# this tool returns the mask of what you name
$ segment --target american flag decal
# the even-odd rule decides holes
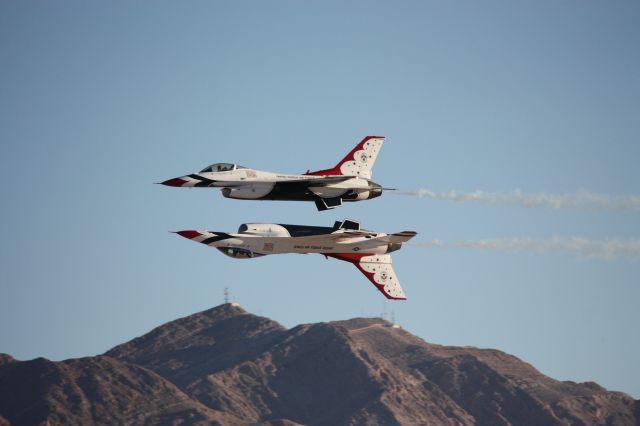
[[[272,243],[264,243],[263,250],[264,251],[271,251],[271,253],[274,249],[274,244]]]

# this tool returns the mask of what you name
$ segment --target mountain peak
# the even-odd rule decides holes
[[[218,316],[224,313],[229,316],[234,316],[238,315],[247,314],[248,312],[241,307],[239,303],[235,302],[228,302],[208,309],[194,314],[191,316],[203,315],[207,315]]]
[[[11,363],[13,362],[17,362],[11,355],[3,353],[0,353],[0,365],[5,364]]]
[[[229,302],[186,316],[164,324],[166,325],[178,322],[202,321],[210,323],[241,315],[253,315],[244,310],[237,302]]]
[[[244,339],[266,330],[285,329],[274,321],[248,313],[237,304],[227,303],[197,313],[168,322],[133,340],[115,347],[105,354],[118,358],[131,355],[137,351],[150,351],[170,349],[174,350],[189,347],[214,345],[223,341]]]
[[[243,354],[250,356],[273,337],[287,330],[275,321],[248,313],[237,304],[228,303],[166,323],[139,337],[110,349],[105,355],[146,366],[182,384],[190,380],[193,375],[215,371],[226,366],[229,359]]]

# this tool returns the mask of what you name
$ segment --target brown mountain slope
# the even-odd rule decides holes
[[[0,366],[0,419],[4,418],[5,424],[26,425],[52,424],[57,425],[119,424],[173,424],[180,421],[189,424],[229,424],[236,420],[233,416],[212,410],[192,400],[173,384],[147,369],[103,356],[52,362],[43,358],[38,358],[30,361],[6,363]]]
[[[594,383],[578,384],[553,380],[517,358],[499,351],[466,347],[447,347],[428,343],[380,319],[362,319],[302,325],[288,330],[272,320],[250,314],[236,306],[226,304],[163,325],[140,337],[112,349],[104,356],[54,362],[43,359],[21,362],[0,353],[0,424],[203,424],[283,426],[308,425],[635,425],[640,423],[640,403],[623,393],[609,392]]]
[[[287,330],[273,320],[249,314],[240,307],[228,303],[217,307],[175,320],[158,327],[146,334],[129,342],[119,345],[107,352],[106,355],[148,367],[181,386],[190,383],[194,376],[201,377],[212,371],[223,369],[244,359],[250,359],[268,349],[275,340]]]
[[[379,320],[353,320],[332,323],[336,326],[345,328],[357,347],[369,356],[370,362],[388,384],[388,393],[382,397],[391,406],[398,405],[396,395],[412,380],[417,380],[432,396],[434,390],[442,392],[473,417],[478,424],[496,425],[505,424],[523,425],[580,424],[625,425],[637,423],[639,403],[624,393],[610,392],[594,383],[577,384],[572,382],[560,382],[543,375],[530,365],[512,356],[499,351],[466,347],[447,347],[430,344],[402,330],[389,327],[387,323]],[[405,413],[402,409],[394,412]]]
[[[302,424],[327,425],[350,424],[554,425],[632,425],[638,423],[640,404],[626,394],[607,391],[595,384],[580,384],[556,381],[541,374],[530,365],[500,351],[432,345],[379,319],[361,319],[299,326],[287,331],[273,321],[249,314],[237,307],[224,305],[159,327],[148,334],[111,350],[108,355],[150,368],[178,385],[189,395],[213,409],[233,413],[248,422],[288,419]]]

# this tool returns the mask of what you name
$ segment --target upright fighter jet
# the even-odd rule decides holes
[[[340,207],[343,201],[359,201],[375,198],[382,194],[383,188],[378,184],[371,181],[371,171],[385,138],[378,136],[367,136],[333,168],[315,171],[308,171],[303,175],[278,173],[256,170],[230,163],[217,163],[209,166],[199,172],[163,181],[163,185],[178,187],[220,188],[224,197],[237,199],[252,200],[314,201],[319,211]]]
[[[220,232],[188,230],[176,232],[181,236],[217,249],[224,254],[235,259],[248,259],[272,254],[299,253],[303,254],[316,253],[352,263],[389,299],[405,300],[406,297],[393,270],[390,253],[400,249],[403,244],[418,234],[412,230],[391,234],[362,230],[358,222],[348,219],[341,222],[336,222],[333,227],[328,227],[259,223],[242,224],[239,228],[238,233],[232,234]]]

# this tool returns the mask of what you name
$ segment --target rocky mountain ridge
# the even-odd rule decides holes
[[[0,355],[0,424],[100,424],[345,425],[633,425],[640,424],[640,402],[623,393],[610,392],[594,383],[560,382],[543,375],[530,365],[512,356],[497,350],[434,345],[376,318],[359,318],[343,321],[302,325],[288,329],[269,319],[253,315],[232,304],[226,304],[161,325],[143,336],[117,346],[100,356],[53,362],[40,358],[30,361],[17,361],[8,355]]]

